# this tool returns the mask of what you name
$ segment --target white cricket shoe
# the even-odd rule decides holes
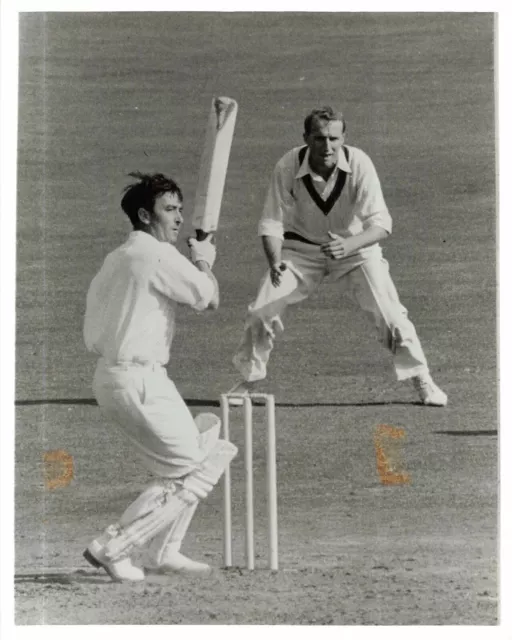
[[[249,381],[242,380],[233,386],[227,393],[227,395],[232,394],[236,394],[247,395],[254,391],[258,381],[249,382]],[[230,406],[243,406],[243,397],[230,397],[229,402]]]
[[[413,384],[419,395],[420,399],[424,405],[443,407],[447,405],[448,400],[447,396],[434,382],[429,374],[422,374],[424,375],[419,375],[412,378]]]
[[[199,574],[205,574],[211,571],[210,565],[193,560],[178,551],[174,551],[171,553],[167,553],[161,563],[157,565],[152,565],[148,563],[145,567],[148,571],[161,574],[178,572],[182,573]]]
[[[113,562],[106,559],[103,546],[95,539],[84,551],[83,556],[90,564],[96,568],[103,568],[114,581],[118,582],[141,581],[145,579],[144,571],[134,565],[129,557]]]

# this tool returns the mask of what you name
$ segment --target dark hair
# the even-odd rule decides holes
[[[123,210],[128,216],[134,228],[139,228],[141,223],[138,212],[141,207],[150,213],[154,212],[153,211],[156,198],[164,193],[169,192],[177,195],[180,200],[183,201],[183,196],[181,190],[175,181],[159,173],[150,175],[137,172],[132,172],[127,174],[139,181],[128,185],[124,190],[124,195],[121,201],[121,206]]]
[[[306,136],[310,134],[311,132],[313,120],[338,121],[342,122],[342,132],[344,133],[346,129],[346,123],[342,113],[334,110],[331,106],[324,106],[312,110],[306,117],[304,121],[304,131]]]

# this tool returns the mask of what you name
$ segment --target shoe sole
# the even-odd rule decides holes
[[[113,574],[107,565],[101,562],[87,549],[83,552],[83,556],[87,562],[88,562],[94,567],[98,569],[103,568],[111,579],[115,582],[121,583],[128,582],[139,582],[140,580],[123,579]]]
[[[87,562],[88,562],[95,568],[99,569],[101,568],[105,570],[107,574],[111,577],[111,579],[117,582],[123,582],[118,577],[114,575],[106,565],[102,563],[94,556],[92,554],[87,548],[83,553],[83,556]]]
[[[104,565],[95,558],[89,550],[90,549],[87,549],[83,552],[83,556],[86,560],[88,562],[93,566],[96,568],[104,568]]]

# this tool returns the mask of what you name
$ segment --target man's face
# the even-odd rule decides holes
[[[178,195],[170,192],[165,192],[156,198],[150,223],[151,233],[157,240],[174,245],[177,243],[179,233],[183,220],[183,204]]]
[[[304,140],[309,148],[310,152],[310,164],[312,169],[320,173],[332,170],[336,165],[338,157],[338,152],[344,142],[343,125],[341,121],[328,121],[316,118],[312,120],[310,135],[304,135]]]

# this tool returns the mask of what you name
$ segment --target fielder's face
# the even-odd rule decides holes
[[[183,220],[183,204],[178,195],[170,192],[165,192],[156,198],[153,210],[153,214],[150,225],[151,233],[157,240],[174,245],[177,243],[179,233]]]
[[[338,157],[338,152],[344,141],[343,126],[341,121],[328,121],[320,119],[313,119],[311,129],[309,135],[304,134],[304,140],[309,148],[310,152],[310,165],[312,169],[321,175],[331,171],[336,166]]]

